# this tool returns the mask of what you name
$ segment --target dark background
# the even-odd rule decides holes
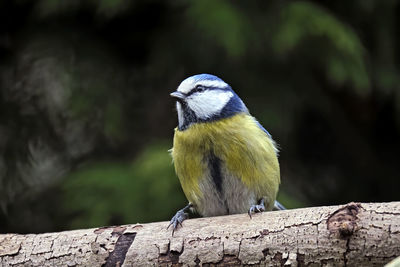
[[[184,78],[199,73],[215,74],[228,82],[279,144],[282,184],[278,199],[289,208],[346,203],[350,201],[386,201],[399,200],[400,96],[399,91],[400,3],[390,0],[318,1],[231,1],[67,0],[0,0],[0,232],[33,233],[109,225],[167,220],[186,203],[168,153],[177,119],[173,101],[169,96]]]

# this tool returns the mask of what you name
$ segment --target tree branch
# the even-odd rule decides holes
[[[277,266],[331,265],[348,266],[359,266],[382,265],[400,255],[400,201],[389,203],[352,203],[342,206],[317,207],[257,214],[251,219],[245,214],[188,220],[183,223],[183,228],[179,228],[172,238],[170,230],[166,230],[168,222],[129,225],[33,235],[5,234],[0,236],[0,266],[103,266],[190,265],[213,264],[221,266],[251,264],[257,264]]]

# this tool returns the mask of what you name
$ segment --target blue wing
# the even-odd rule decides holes
[[[268,131],[257,121],[256,120],[257,125],[261,128],[259,129],[262,129],[271,139],[272,137]]]
[[[280,202],[276,201],[274,202],[274,206],[273,210],[286,210],[286,209]],[[272,139],[272,137],[268,131],[257,121],[256,122],[257,124],[260,128],[261,129]]]

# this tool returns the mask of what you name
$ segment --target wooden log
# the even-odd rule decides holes
[[[252,220],[245,214],[186,220],[173,236],[167,228],[168,222],[127,225],[41,234],[0,234],[0,266],[145,266],[152,265],[175,266],[192,266],[208,264],[222,266],[250,265],[287,266],[382,266],[400,255],[400,202],[389,203],[350,203],[346,205],[307,208],[281,211],[266,212],[254,215]]]

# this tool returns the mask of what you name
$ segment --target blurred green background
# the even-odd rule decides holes
[[[172,145],[173,128],[178,124],[173,100],[169,96],[184,78],[199,73],[215,74],[228,82],[279,144],[282,184],[278,199],[289,208],[309,206],[339,204],[351,201],[384,201],[399,200],[400,102],[400,33],[400,1],[391,0],[317,1],[245,1],[75,0],[0,0],[0,232],[33,233],[109,225],[167,220],[186,203],[168,152]]]

